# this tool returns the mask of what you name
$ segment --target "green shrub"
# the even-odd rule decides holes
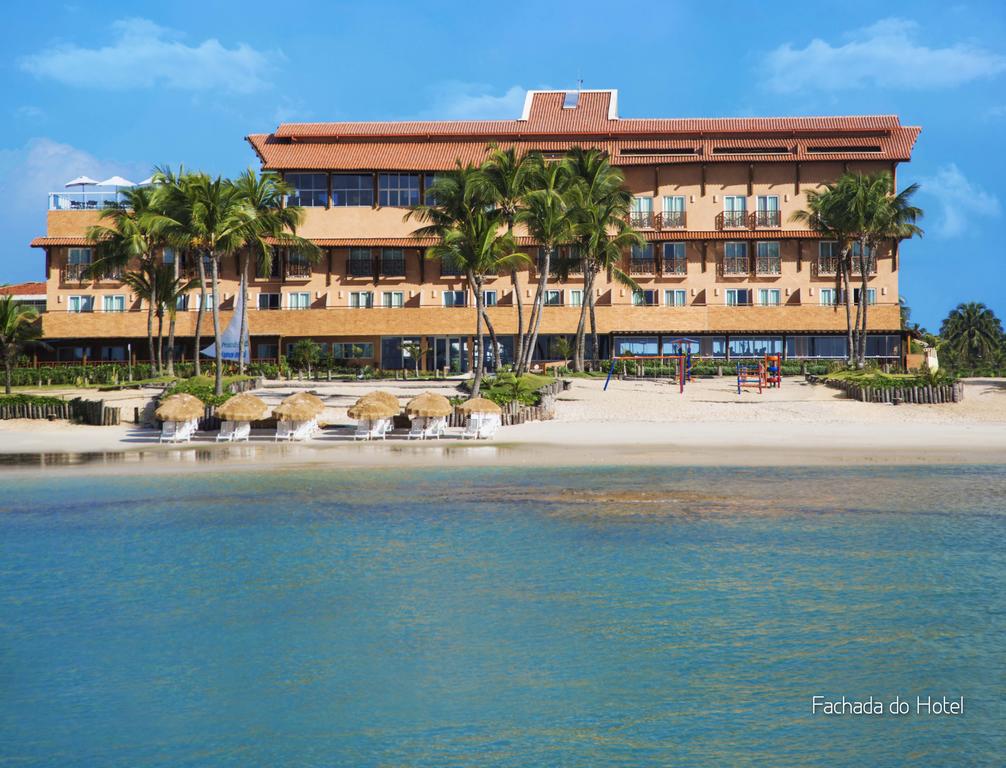
[[[60,405],[65,401],[60,398],[47,396],[41,396],[22,394],[14,394],[10,395],[0,394],[0,406],[27,405],[45,406],[52,405]]]

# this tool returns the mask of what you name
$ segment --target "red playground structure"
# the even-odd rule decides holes
[[[765,363],[759,363],[756,365],[743,365],[738,363],[736,368],[737,374],[737,391],[738,395],[742,394],[743,390],[747,388],[753,389],[757,389],[758,394],[762,394],[762,390],[765,385]]]
[[[782,378],[781,369],[782,362],[780,355],[765,355],[764,361],[765,377],[765,383],[768,388],[776,388],[781,387]]]

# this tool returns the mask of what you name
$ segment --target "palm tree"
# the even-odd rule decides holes
[[[812,190],[807,193],[808,209],[795,211],[790,217],[792,221],[805,224],[820,234],[823,239],[833,240],[837,243],[839,254],[836,270],[836,288],[844,300],[847,328],[847,364],[852,366],[854,351],[854,327],[852,317],[852,297],[850,289],[851,259],[853,244],[856,235],[844,189],[836,183],[827,184],[820,190]]]
[[[186,280],[177,276],[171,265],[161,265],[157,268],[164,271],[159,272],[156,283],[161,315],[167,313],[169,321],[168,346],[166,360],[166,375],[175,376],[174,367],[175,333],[178,304],[198,283],[197,279]]]
[[[560,245],[570,243],[574,234],[570,213],[568,194],[570,183],[569,167],[564,163],[548,163],[538,154],[533,154],[529,171],[529,189],[524,196],[524,208],[517,213],[516,222],[525,225],[529,235],[540,244],[540,257],[538,282],[523,343],[523,357],[517,361],[517,375],[524,373],[531,364],[538,336],[551,267],[551,262]]]
[[[624,177],[621,171],[611,166],[606,154],[596,149],[585,150],[575,146],[565,160],[572,180],[570,192],[570,214],[582,264],[584,283],[583,299],[575,338],[574,369],[581,372],[584,368],[584,342],[587,312],[589,308],[595,357],[599,354],[596,326],[594,286],[597,275],[603,270],[609,271],[616,280],[634,290],[639,290],[636,282],[618,266],[626,248],[644,243],[643,237],[629,226],[628,219],[631,203],[631,194],[624,188]]]
[[[159,374],[162,369],[162,349],[163,307],[159,290],[159,281],[174,275],[171,267],[156,264],[152,261],[143,261],[138,269],[129,271],[123,275],[122,280],[140,299],[148,304],[147,322],[148,326],[148,337],[151,342],[151,363],[153,371]],[[154,340],[153,320],[156,316],[158,320],[155,345]]]
[[[958,366],[973,368],[982,363],[987,363],[995,358],[1004,343],[1004,337],[1002,323],[992,310],[981,302],[961,303],[951,311],[941,325],[940,334],[944,348],[948,350]]]
[[[894,180],[889,172],[883,171],[872,175],[846,174],[839,181],[858,235],[858,254],[854,253],[861,276],[860,297],[857,307],[855,362],[861,369],[865,363],[868,306],[868,283],[872,257],[884,242],[901,240],[923,235],[923,231],[916,223],[923,215],[922,210],[911,204],[911,199],[920,187],[914,183],[899,193],[894,194]]]
[[[254,256],[261,274],[270,274],[276,247],[281,247],[304,256],[311,263],[317,263],[321,257],[321,250],[312,242],[296,235],[296,230],[303,220],[306,211],[300,206],[284,206],[285,197],[293,191],[277,174],[268,172],[257,175],[253,170],[249,169],[234,181],[234,186],[239,197],[250,209],[252,216],[247,233],[246,246],[237,252],[240,285],[238,295],[246,300],[249,262]],[[243,374],[246,361],[243,340],[246,335],[247,313],[242,311],[242,322],[239,338],[243,341],[239,346],[239,372]]]
[[[528,154],[519,152],[513,147],[502,149],[494,144],[489,147],[490,153],[480,168],[481,173],[475,180],[477,187],[487,195],[499,211],[506,225],[508,234],[513,235],[514,225],[522,208],[524,197],[529,189],[529,182],[534,162]],[[520,288],[517,269],[511,269],[510,274],[512,289],[517,312],[517,322],[515,338],[514,361],[523,359],[524,322],[523,294]],[[497,342],[493,339],[494,349],[498,349]],[[490,324],[490,331],[495,335]]]
[[[126,206],[104,209],[101,214],[102,223],[89,227],[85,236],[94,244],[96,258],[86,272],[89,277],[122,274],[137,262],[141,270],[154,264],[156,252],[164,242],[150,227],[150,214],[156,211],[153,190],[149,187],[134,187],[123,191]],[[152,367],[159,370],[160,364],[156,358],[153,337],[153,319],[155,308],[151,302],[147,305],[147,329],[148,351]]]
[[[212,178],[205,174],[189,174],[184,184],[160,183],[158,191],[164,190],[163,213],[154,214],[151,218],[154,230],[181,248],[196,254],[200,264],[200,284],[205,287],[203,258],[208,262],[211,270],[212,317],[214,334],[215,365],[214,386],[217,396],[223,394],[223,366],[220,321],[219,276],[222,259],[234,254],[248,242],[254,227],[255,214],[231,181],[220,177]],[[206,302],[201,301],[200,312]],[[201,353],[197,345],[196,357]]]
[[[5,370],[5,394],[11,394],[13,371],[20,349],[41,337],[41,328],[38,322],[39,316],[34,308],[14,302],[13,296],[8,295],[0,298],[0,355],[3,359]]]
[[[471,164],[464,166],[458,163],[456,169],[438,177],[432,186],[433,202],[414,207],[405,215],[430,223],[414,232],[417,237],[437,237],[441,242],[427,249],[427,256],[459,267],[464,271],[467,284],[475,299],[477,353],[472,395],[478,397],[485,369],[485,341],[483,327],[484,307],[483,286],[486,278],[508,268],[515,268],[528,258],[517,250],[511,233],[501,233],[503,221],[500,210],[494,207],[477,180],[480,171]]]

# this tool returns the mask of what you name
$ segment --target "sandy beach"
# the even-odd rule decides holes
[[[177,467],[181,463],[210,468],[226,463],[235,467],[323,463],[343,466],[501,465],[594,465],[617,464],[720,465],[909,464],[1006,463],[1006,380],[969,379],[964,403],[931,406],[871,404],[852,401],[836,390],[794,379],[786,380],[782,388],[738,396],[729,378],[697,380],[680,395],[676,386],[665,381],[613,381],[606,392],[600,379],[575,379],[570,389],[559,396],[554,420],[502,428],[493,442],[470,443],[454,439],[424,442],[408,441],[400,434],[378,443],[353,443],[346,408],[362,394],[375,388],[374,382],[272,382],[257,393],[273,405],[298,388],[310,388],[324,397],[327,407],[321,421],[330,425],[320,437],[303,444],[275,444],[268,432],[256,433],[248,444],[215,444],[212,434],[201,435],[188,446],[159,446],[155,431],[129,424],[118,427],[91,427],[64,422],[0,421],[0,462],[9,468],[78,465],[113,467],[142,462],[149,469]],[[405,398],[427,389],[456,395],[456,382],[383,382],[381,386]],[[152,393],[131,391],[113,394],[126,415],[147,402]]]

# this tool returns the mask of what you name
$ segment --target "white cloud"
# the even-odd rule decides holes
[[[39,107],[32,105],[24,105],[17,107],[14,111],[14,116],[21,120],[32,121],[37,121],[45,118],[45,112]]]
[[[140,17],[116,21],[112,25],[115,40],[109,45],[98,48],[86,48],[71,44],[60,44],[21,59],[19,63],[22,69],[39,77],[51,79],[74,87],[115,90],[160,86],[189,91],[209,90],[242,93],[255,92],[268,86],[267,76],[274,62],[283,55],[278,52],[262,52],[242,43],[228,49],[213,37],[193,47],[179,41],[179,34]]]
[[[936,236],[949,238],[964,235],[972,226],[975,218],[998,218],[1001,213],[1000,201],[995,195],[987,192],[978,185],[970,182],[953,162],[939,168],[934,176],[923,179],[921,183],[921,191],[937,201],[940,208],[935,231]]]
[[[512,86],[497,96],[491,87],[485,84],[450,81],[439,84],[435,89],[431,107],[421,113],[421,117],[428,119],[450,120],[459,119],[516,119],[520,117],[525,99],[526,89],[517,85]]]
[[[802,49],[787,43],[767,54],[769,75],[766,86],[778,92],[791,93],[805,90],[822,91],[842,90],[868,86],[924,90],[954,87],[977,79],[995,76],[1006,70],[1006,56],[970,44],[960,43],[941,48],[928,47],[916,41],[917,23],[906,19],[889,18],[848,34],[845,44],[833,45],[820,39],[814,39]]]

